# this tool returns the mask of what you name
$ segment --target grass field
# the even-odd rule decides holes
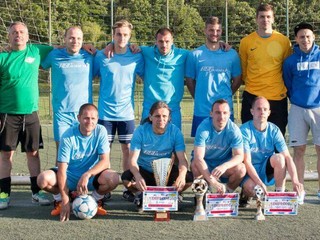
[[[97,216],[90,220],[78,220],[72,215],[70,221],[63,223],[59,222],[58,217],[49,216],[52,206],[40,207],[31,203],[30,192],[27,186],[14,186],[11,198],[11,205],[8,209],[0,211],[0,239],[14,240],[18,239],[31,240],[44,239],[48,240],[53,239],[122,239],[126,240],[135,239],[224,239],[230,240],[235,239],[239,240],[246,239],[264,240],[281,239],[319,239],[320,200],[315,196],[316,182],[306,182],[306,188],[307,194],[305,204],[298,207],[298,216],[266,216],[266,221],[257,221],[253,219],[256,211],[253,204],[250,208],[240,209],[238,217],[228,218],[212,218],[205,222],[192,222],[194,210],[192,192],[187,191],[185,195],[185,201],[179,205],[179,212],[171,212],[171,222],[153,222],[153,213],[138,213],[134,205],[121,199],[122,187],[118,187],[113,193],[112,198],[107,204],[108,215],[103,217]],[[291,188],[291,183],[286,187]]]

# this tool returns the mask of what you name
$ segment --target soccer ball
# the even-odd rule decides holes
[[[207,183],[204,179],[198,179],[200,178],[193,180],[193,183],[191,187],[192,187],[192,191],[199,194],[203,194],[206,193],[206,192],[208,188],[208,184]]]
[[[72,205],[72,210],[75,216],[81,219],[90,219],[95,216],[95,215],[97,212],[97,204],[93,197],[92,197],[88,195],[81,195],[77,197],[76,197],[73,202]]]

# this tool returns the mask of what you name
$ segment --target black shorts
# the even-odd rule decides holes
[[[267,100],[269,101],[271,113],[268,119],[268,121],[272,122],[273,123],[279,127],[283,135],[285,135],[286,128],[287,124],[288,114],[288,105],[287,98],[285,98],[281,100]],[[244,91],[243,93],[242,100],[241,119],[242,123],[244,123],[250,120],[252,120],[253,117],[250,110],[252,106],[252,104],[253,100],[258,96],[248,93],[250,92]]]
[[[146,183],[147,186],[156,186],[156,181],[154,177],[154,174],[140,167],[139,166],[139,171],[141,175],[144,179]],[[177,178],[179,174],[179,170],[177,165],[173,165],[170,173],[168,182],[167,186],[172,186]],[[130,170],[128,170],[124,172],[123,173],[121,176],[122,181],[130,181],[134,180],[134,177]],[[186,179],[186,183],[192,183],[193,181],[193,176],[192,172],[188,171],[187,170]]]
[[[31,152],[36,151],[43,148],[43,143],[40,124],[38,114],[36,111],[31,114],[20,115],[18,114],[8,114],[0,113],[0,131],[0,151],[14,151],[19,143],[21,143],[21,152]]]

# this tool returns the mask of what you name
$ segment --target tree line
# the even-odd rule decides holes
[[[133,36],[131,41],[140,44],[152,44],[154,40],[154,34],[158,28],[167,25],[167,15],[169,15],[169,26],[174,30],[176,46],[192,49],[200,45],[204,40],[203,28],[205,19],[209,16],[213,15],[217,16],[222,20],[224,32],[228,31],[228,41],[237,47],[241,38],[256,29],[255,18],[255,9],[261,1],[253,0],[246,1],[232,0],[169,0],[167,6],[167,0],[114,0],[111,9],[112,0],[52,0],[49,7],[49,1],[37,0],[0,0],[0,24],[2,28],[6,26],[12,21],[22,20],[28,24],[32,41],[48,43],[50,34],[52,43],[61,43],[65,29],[72,25],[79,25],[83,27],[85,41],[93,43],[100,47],[111,40],[111,23],[123,18],[132,22],[134,26]],[[306,21],[315,25],[316,29],[320,26],[320,5],[318,0],[277,0],[269,2],[275,7],[275,29],[286,35],[287,29],[286,13],[288,9],[290,40],[294,40],[293,27],[299,22]],[[0,33],[1,42],[6,41],[5,29],[1,28]],[[51,33],[49,33],[49,22],[51,18]],[[228,30],[225,23],[226,16],[228,20]]]

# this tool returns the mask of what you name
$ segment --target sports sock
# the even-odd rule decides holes
[[[227,185],[226,187],[226,193],[232,193],[236,190],[229,188]]]
[[[1,191],[0,192],[2,192],[7,193],[10,197],[11,189],[11,177],[6,177],[8,178],[4,178],[0,179],[0,187]]]
[[[282,187],[276,187],[275,191],[278,192],[284,192],[284,188]]]
[[[61,194],[59,193],[57,194],[53,194],[53,196],[54,200],[58,202],[61,201]]]
[[[99,194],[95,189],[92,193],[92,197],[97,201],[101,200],[104,196],[104,195]]]
[[[30,177],[31,185],[31,190],[33,194],[35,194],[39,192],[41,190],[37,184],[37,176],[33,176],[35,177]]]

